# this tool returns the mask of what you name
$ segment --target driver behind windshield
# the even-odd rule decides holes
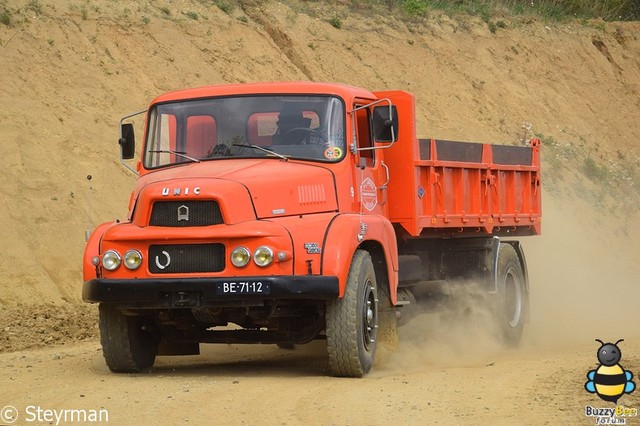
[[[314,136],[314,132],[310,127],[312,119],[304,117],[302,111],[295,106],[290,104],[285,104],[279,115],[277,123],[277,130],[272,139],[272,145],[290,145],[319,143],[311,139],[317,139],[317,136]]]

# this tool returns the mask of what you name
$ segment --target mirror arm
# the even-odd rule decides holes
[[[390,99],[388,98],[384,98],[377,100],[368,104],[354,108],[348,112],[351,114],[358,110],[370,108],[372,106],[385,102],[391,107],[393,105]],[[392,113],[390,109],[389,118],[391,122],[393,119]]]
[[[370,150],[383,149],[389,148],[395,144],[396,140],[395,134],[393,126],[393,114],[392,109],[393,105],[392,101],[388,98],[383,98],[368,104],[354,108],[348,112],[352,114],[359,110],[364,109],[370,108],[372,106],[382,103],[387,103],[389,107],[389,118],[384,122],[385,126],[390,127],[392,136],[392,142],[387,145],[357,148],[354,143],[351,147],[351,150],[353,154],[360,151]],[[376,143],[374,139],[374,144]]]
[[[122,126],[125,120],[130,118],[147,112],[149,110],[145,109],[145,110],[138,111],[127,115],[121,118],[119,122],[119,131],[120,135],[118,142],[121,147],[127,142],[122,132]],[[136,175],[140,174],[137,170],[133,169],[130,165],[126,163],[124,159],[121,156],[120,161],[123,166]]]
[[[122,117],[119,122],[120,133],[119,137],[120,136],[119,143],[121,143],[120,140],[124,139],[123,138],[122,130],[122,126],[125,120],[130,118],[147,112],[149,110],[144,110],[138,111],[127,115]]]
[[[139,173],[137,170],[133,169],[130,165],[126,163],[124,159],[121,158],[120,161],[123,166],[136,175],[140,174]]]

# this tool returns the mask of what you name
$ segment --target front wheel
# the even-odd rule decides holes
[[[150,331],[151,324],[145,317],[124,315],[121,311],[107,304],[99,304],[99,311],[101,343],[105,360],[108,367],[112,372],[131,373],[140,372],[148,369],[153,365],[158,349],[158,340],[156,335]]]
[[[326,316],[326,331],[330,370],[333,375],[347,377],[361,377],[369,372],[373,364],[377,344],[379,304],[376,278],[372,261],[368,252],[361,250],[357,250],[353,257],[343,298],[330,301],[327,305]]]
[[[497,270],[497,297],[494,306],[494,314],[504,341],[508,344],[515,345],[520,341],[523,331],[525,319],[525,311],[527,304],[527,297],[525,285],[525,278],[522,265],[516,252],[512,245],[505,243],[501,243],[499,247]]]

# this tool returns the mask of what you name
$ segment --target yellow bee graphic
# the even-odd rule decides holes
[[[589,371],[587,375],[588,380],[584,386],[588,393],[596,393],[601,399],[618,404],[617,401],[624,393],[632,393],[635,389],[635,384],[632,380],[633,376],[632,372],[623,369],[619,362],[622,356],[621,351],[617,345],[625,339],[620,339],[615,344],[611,343],[605,343],[599,339],[594,339],[602,345],[598,350],[597,355],[600,365],[597,369]]]

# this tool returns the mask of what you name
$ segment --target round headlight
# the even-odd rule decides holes
[[[113,250],[109,250],[104,253],[102,260],[102,264],[104,268],[110,271],[114,271],[120,266],[121,262],[121,258],[118,252]]]
[[[231,254],[231,262],[234,266],[238,267],[242,267],[246,266],[249,262],[251,258],[251,254],[250,254],[249,250],[244,247],[236,247]]]
[[[258,266],[263,267],[267,266],[273,262],[274,258],[274,253],[270,248],[265,246],[261,246],[256,249],[253,257],[255,262]]]
[[[138,250],[132,249],[125,253],[123,258],[125,267],[130,270],[134,270],[140,267],[142,263],[142,255]]]

